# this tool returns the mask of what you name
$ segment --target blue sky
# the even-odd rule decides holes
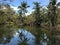
[[[33,2],[40,2],[42,6],[47,5],[49,2],[49,0],[14,0],[12,3],[13,5],[18,6],[20,5],[22,1],[27,1],[28,5],[32,6],[33,7],[32,3],[33,5]]]
[[[11,2],[11,6],[14,10],[18,10],[17,7],[20,6],[21,2],[23,1],[27,1],[27,3],[30,7],[28,9],[29,13],[32,12],[32,9],[34,5],[33,6],[33,2],[40,2],[40,5],[43,6],[47,6],[49,4],[49,0],[13,0],[15,1]],[[60,0],[57,0],[57,2],[60,2]]]

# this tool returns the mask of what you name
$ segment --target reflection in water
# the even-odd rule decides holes
[[[21,30],[23,29],[19,30],[18,29],[19,37],[20,41],[19,39],[19,45],[33,45],[33,42],[35,42],[31,39],[34,39],[34,36],[29,32],[25,30]]]
[[[4,44],[9,43],[11,39],[13,36],[12,37],[13,33],[13,29],[11,28],[7,28],[4,26],[2,27],[1,25],[0,30],[0,44]]]
[[[47,45],[47,41],[48,39],[46,33],[44,31],[43,32],[41,28],[37,29],[36,27],[35,34],[35,45]]]
[[[33,27],[29,27],[19,28],[12,26],[13,27],[7,26],[0,26],[0,45],[60,45],[60,32],[54,31],[44,30],[43,28]]]
[[[40,41],[41,45],[47,45],[48,38],[47,37],[46,33],[43,34],[43,39]]]
[[[48,45],[60,45],[60,36],[59,38],[60,34],[60,31],[51,31],[49,36],[49,40]]]

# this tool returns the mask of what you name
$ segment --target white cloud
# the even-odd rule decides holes
[[[19,10],[18,7],[11,6],[12,9],[13,7],[13,10],[17,12]],[[32,13],[30,12],[32,11],[30,11],[26,13],[26,16]]]
[[[45,6],[44,6],[41,8],[47,9],[49,9]]]
[[[31,14],[31,12],[27,12],[29,13],[26,13],[26,16]]]
[[[14,11],[18,11],[19,10],[18,7],[11,6],[11,9],[12,7]]]
[[[60,6],[57,7],[60,8]]]
[[[57,2],[60,2],[60,0],[57,0]]]
[[[3,9],[6,9],[6,7],[3,7]]]
[[[57,3],[60,2],[60,0],[57,0]]]

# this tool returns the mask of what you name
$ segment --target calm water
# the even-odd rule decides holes
[[[0,45],[60,45],[60,32],[58,31],[53,31],[47,30],[43,28],[38,27],[40,28],[36,27],[31,27],[27,26],[23,27],[13,26],[8,26],[4,25],[6,26],[0,26]]]

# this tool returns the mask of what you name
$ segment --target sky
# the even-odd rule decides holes
[[[27,13],[31,13],[33,10],[32,9],[34,5],[33,6],[33,2],[39,2],[42,7],[43,5],[43,7],[48,5],[49,4],[49,0],[13,0],[13,2],[11,2],[11,7],[16,11],[20,9],[17,9],[18,5],[19,7],[22,1],[26,1],[27,3],[30,7],[28,9],[29,12]],[[60,2],[60,0],[57,0],[57,2]]]
[[[49,2],[49,0],[14,0],[12,3],[13,5],[18,6],[20,5],[22,1],[26,1],[28,4],[29,5],[34,6],[30,4],[33,4],[33,2],[40,2],[42,6],[43,5],[47,5]]]
[[[16,7],[20,6],[21,2],[23,1],[27,1],[27,3],[30,7],[29,6],[30,10],[29,8],[30,11],[32,9],[34,5],[33,6],[33,2],[39,2],[41,6],[47,6],[49,2],[49,0],[45,1],[47,0],[13,0],[15,1],[11,2],[11,6],[16,8]]]

